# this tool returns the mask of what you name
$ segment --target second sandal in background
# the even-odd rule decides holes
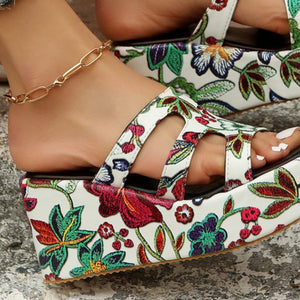
[[[237,1],[231,0],[217,1],[213,0],[191,37],[184,40],[177,39],[170,37],[168,41],[163,40],[159,42],[143,41],[116,43],[115,55],[137,72],[154,79],[168,86],[172,86],[187,93],[194,101],[218,115],[222,116],[266,104],[300,98],[300,17],[298,1],[285,0],[290,27],[290,42],[274,34],[268,40],[263,42],[268,35],[264,33],[259,38],[265,45],[246,45],[247,39],[251,39],[252,35],[251,30],[246,29],[239,41],[228,42],[225,38]],[[275,38],[277,38],[271,47],[267,45]],[[228,35],[228,39],[232,37]]]

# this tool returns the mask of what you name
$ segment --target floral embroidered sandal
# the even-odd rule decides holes
[[[278,37],[280,46],[288,50],[278,50],[278,39],[273,44],[277,48],[265,50],[266,44],[271,43],[275,34],[265,42],[262,49],[258,50],[258,45],[250,46],[245,44],[252,35],[251,31],[243,31],[239,47],[235,42],[227,43],[225,38],[237,1],[231,0],[217,1],[213,0],[194,32],[188,41],[169,38],[169,41],[151,42],[144,43],[140,41],[134,43],[126,42],[116,44],[114,49],[115,55],[130,67],[144,75],[152,78],[168,86],[172,86],[184,91],[196,102],[216,114],[222,116],[266,104],[300,97],[300,21],[299,4],[297,0],[285,0],[290,27],[290,42],[287,47],[281,45],[283,38]],[[265,41],[265,36],[257,36],[261,40]],[[223,47],[223,43],[228,45]]]
[[[197,105],[187,96],[168,88],[145,107],[126,128],[98,172],[58,174],[26,174],[21,181],[21,188],[32,232],[40,266],[47,282],[56,283],[163,263],[216,254],[262,239],[291,224],[299,219],[300,153],[296,152],[287,159],[260,171],[252,172],[250,156],[252,138],[256,133],[265,129],[240,124],[225,120],[215,116]],[[174,113],[178,114],[185,120],[185,125],[170,151],[160,181],[129,173],[130,169],[147,138],[161,120]],[[203,187],[190,187],[185,185],[190,162],[197,143],[207,133],[220,134],[226,138],[226,153],[225,182]]]

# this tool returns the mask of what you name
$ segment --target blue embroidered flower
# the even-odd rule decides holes
[[[258,57],[261,62],[268,65],[270,63],[272,56],[273,56],[277,53],[276,52],[260,51],[258,53]]]
[[[209,68],[214,75],[220,78],[226,78],[230,69],[234,66],[234,62],[238,60],[243,56],[244,50],[231,47],[226,47],[214,45],[208,46],[193,44],[192,46],[192,50],[194,57],[191,62],[192,66],[196,71],[197,74],[200,75],[206,73]]]
[[[271,102],[276,102],[285,101],[288,99],[284,98],[276,93],[272,90],[270,90],[270,94],[269,95]]]
[[[191,242],[190,256],[204,255],[205,254],[213,253],[224,250],[224,242],[227,237],[227,232],[223,229],[217,227],[218,219],[216,215],[211,213],[207,215],[203,222],[196,222],[188,232],[188,238]]]

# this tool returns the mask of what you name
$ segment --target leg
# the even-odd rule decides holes
[[[89,166],[100,166],[121,132],[126,125],[144,105],[164,89],[160,84],[136,74],[125,66],[109,52],[105,52],[100,61],[88,70],[77,75],[62,88],[54,91],[41,101],[23,105],[12,105],[9,117],[9,133],[11,153],[18,167],[28,171],[56,171],[74,169]],[[15,9],[0,14],[0,58],[7,72],[13,94],[21,93],[39,85],[50,83],[60,74],[76,63],[83,54],[99,44],[98,39],[84,26],[66,3],[60,0],[23,0],[18,2]],[[155,178],[159,178],[167,153],[182,126],[180,117],[171,117],[162,122],[142,151],[131,171]],[[224,171],[224,139],[218,136],[207,136],[198,145],[190,171],[191,183],[208,182],[216,175],[222,175]],[[255,136],[252,150],[253,166],[257,168],[283,157],[300,144],[300,133],[297,129],[292,136],[281,141],[276,138],[274,133],[260,133]],[[278,152],[272,151],[271,147],[283,142],[289,145],[288,149]],[[256,155],[264,156],[264,160],[257,159]],[[23,51],[19,51],[21,44]]]
[[[198,21],[200,17],[205,11],[211,0],[199,0],[177,1],[173,0],[158,2],[149,0],[139,1],[141,0],[126,1],[116,0],[112,1],[96,0],[98,21],[101,30],[107,37],[117,41],[149,37],[170,31]],[[276,32],[282,34],[290,32],[286,16],[285,7],[283,0],[269,0],[265,1],[255,0],[245,0],[239,1],[234,16],[234,20],[239,23]]]

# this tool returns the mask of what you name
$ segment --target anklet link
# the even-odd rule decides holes
[[[11,103],[18,104],[31,103],[40,100],[48,95],[50,90],[56,87],[61,87],[67,80],[80,71],[85,68],[90,66],[100,59],[105,49],[110,49],[111,47],[112,41],[108,40],[99,47],[94,48],[84,55],[77,64],[72,67],[63,74],[58,76],[54,81],[54,82],[46,86],[40,86],[33,89],[26,93],[21,94],[16,96],[12,96],[10,89],[4,96],[5,100]]]

